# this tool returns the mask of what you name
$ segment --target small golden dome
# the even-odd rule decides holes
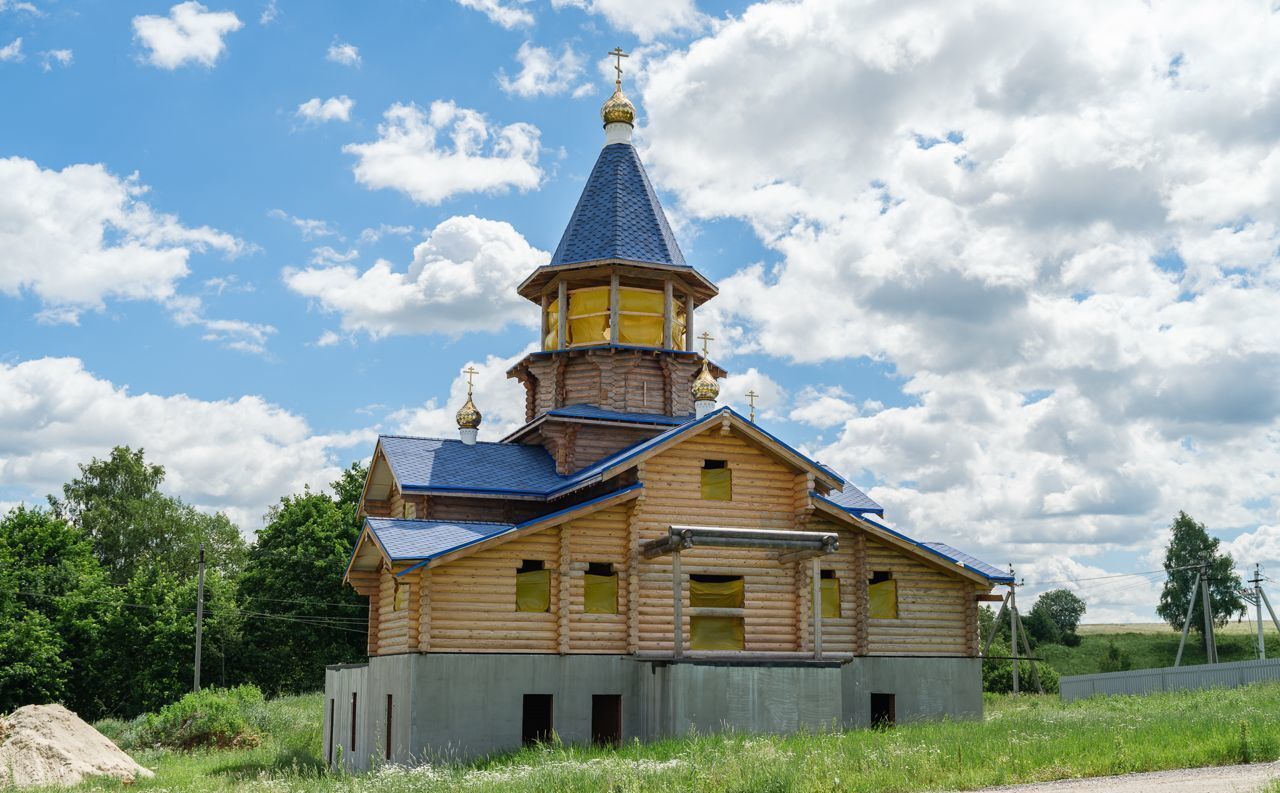
[[[707,359],[704,357],[701,371],[693,383],[691,389],[694,401],[715,401],[718,397],[720,388],[718,382],[709,371]]]
[[[634,126],[636,111],[634,106],[621,90],[621,83],[617,81],[615,90],[611,96],[603,105],[601,109],[601,115],[604,125],[619,122]]]
[[[465,404],[457,411],[456,418],[459,429],[478,429],[481,424],[482,419],[482,415],[474,403],[470,394],[469,394]]]

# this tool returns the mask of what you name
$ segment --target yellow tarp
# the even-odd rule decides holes
[[[584,575],[584,609],[586,613],[605,614],[617,614],[617,602],[618,578],[616,574],[606,575],[596,575],[588,573]]]
[[[710,582],[697,580],[690,578],[690,607],[742,608],[744,604],[744,591],[743,580],[739,578],[724,582]]]
[[[609,318],[607,314],[583,318],[569,318],[569,336],[570,344],[574,346],[592,345],[608,343],[610,339],[610,335],[608,322]]]
[[[632,315],[622,315],[619,319],[619,343],[646,346],[661,346],[663,342],[663,320],[662,316]]]
[[[870,618],[887,619],[894,619],[898,617],[896,581],[892,580],[887,580],[868,586],[868,609]]]
[[[595,313],[609,313],[609,287],[590,287],[574,290],[569,293],[569,317],[572,318]]]
[[[548,612],[550,605],[550,569],[516,573],[516,607],[518,612]]]
[[[687,326],[685,310],[683,304],[677,302],[675,313],[672,344],[672,349],[682,350],[686,349],[684,344]]]
[[[663,315],[665,307],[665,297],[663,292],[659,291],[630,288],[620,288],[620,295],[619,310],[625,312],[636,312]]]
[[[726,468],[701,470],[701,498],[711,500],[723,500],[728,501],[732,499],[732,483],[731,470]]]
[[[559,298],[550,301],[547,310],[547,334],[544,340],[543,350],[550,350],[558,348]]]
[[[821,617],[826,618],[837,618],[841,617],[840,593],[839,580],[835,578],[821,579]]]
[[[727,617],[693,616],[690,621],[690,649],[695,650],[744,650],[745,640],[743,619],[739,617]]]

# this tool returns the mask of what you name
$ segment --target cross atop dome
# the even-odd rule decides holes
[[[601,108],[601,116],[606,132],[606,146],[615,143],[630,143],[632,130],[636,115],[635,107],[622,91],[621,84],[622,72],[621,59],[630,56],[618,46],[608,54],[616,58],[615,69],[616,75],[615,90]]]

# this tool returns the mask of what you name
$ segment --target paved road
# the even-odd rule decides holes
[[[1280,763],[1259,764],[1167,771],[992,788],[980,793],[1096,793],[1220,793],[1253,793],[1262,789],[1265,783],[1280,777]]]

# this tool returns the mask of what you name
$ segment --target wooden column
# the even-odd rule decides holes
[[[681,555],[679,547],[672,552],[672,581],[674,621],[673,640],[673,657],[680,658],[683,654],[682,603],[682,582]]]
[[[619,341],[619,275],[615,272],[611,274],[610,283],[610,336],[611,344],[617,345]]]
[[[694,296],[690,293],[686,293],[685,298],[686,322],[684,350],[691,351],[695,349],[695,335],[693,318],[694,314]]]
[[[812,579],[812,600],[814,644],[814,654],[815,660],[822,660],[822,652],[821,577],[819,556],[814,556],[811,563]]]
[[[565,281],[561,280],[558,285],[558,303],[559,307],[558,316],[558,336],[557,340],[559,349],[568,349],[567,329],[568,295],[567,285]]]
[[[541,334],[539,341],[539,349],[546,350],[546,338],[550,330],[548,320],[548,311],[550,300],[548,293],[544,293],[541,297],[541,318],[540,322]]]
[[[431,599],[430,595],[431,579],[430,570],[424,568],[421,572],[420,581],[419,604],[419,620],[417,649],[422,652],[430,651],[431,611]]]
[[[664,279],[664,324],[663,345],[664,349],[671,349],[673,345],[674,307],[673,284],[670,278]]]

